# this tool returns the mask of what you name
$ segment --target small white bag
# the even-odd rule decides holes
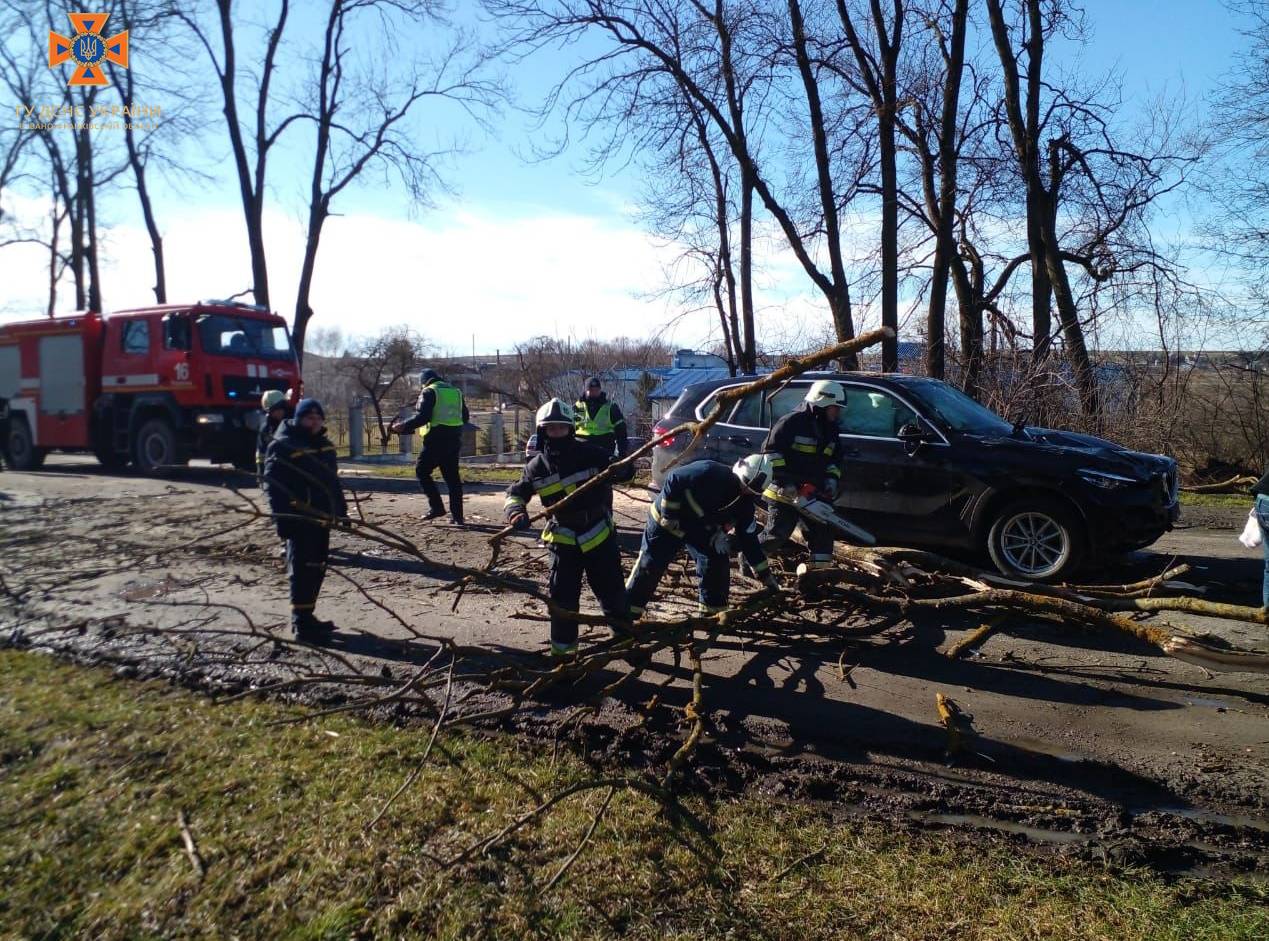
[[[1240,543],[1246,548],[1251,549],[1260,547],[1262,543],[1262,536],[1260,526],[1254,508],[1249,514],[1246,524],[1242,532],[1238,538]]]

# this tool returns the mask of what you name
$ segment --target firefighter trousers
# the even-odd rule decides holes
[[[549,584],[549,595],[552,602],[565,611],[575,612],[579,610],[582,580],[584,575],[605,616],[614,621],[628,621],[625,590],[623,582],[620,555],[615,534],[610,534],[603,542],[586,552],[573,545],[550,545],[551,565]],[[550,636],[553,646],[571,647],[577,643],[579,629],[577,620],[552,614]]]
[[[767,522],[758,540],[768,558],[785,546],[797,528],[801,526],[813,562],[826,562],[832,560],[834,536],[830,526],[813,522],[788,505],[775,501],[767,500]]]
[[[730,581],[730,555],[699,547],[659,525],[654,519],[649,518],[645,528],[639,553],[625,586],[632,619],[642,616],[664,573],[681,549],[685,548],[696,565],[700,611],[708,613],[724,610],[727,605]]]
[[[329,550],[330,531],[327,527],[296,522],[288,532],[286,543],[286,558],[290,595],[292,624],[299,626],[314,619],[314,609],[324,580]]]
[[[459,468],[459,459],[461,448],[461,436],[458,429],[435,429],[424,437],[415,468],[417,478],[433,512],[443,512],[444,508],[440,491],[432,476],[435,470],[439,469],[448,489],[451,515],[456,521],[463,521],[463,491]]]

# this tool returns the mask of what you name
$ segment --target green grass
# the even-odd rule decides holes
[[[1243,494],[1217,494],[1195,493],[1181,491],[1179,497],[1182,506],[1232,508],[1250,509],[1253,499],[1250,495]]]
[[[344,717],[277,726],[297,713],[273,703],[216,704],[167,686],[115,680],[106,670],[73,668],[32,653],[0,653],[0,938],[82,938],[609,937],[702,937],[1248,939],[1269,937],[1269,897],[1263,887],[1161,879],[1024,853],[985,840],[972,843],[859,823],[835,823],[812,809],[762,798],[688,801],[714,834],[722,862],[710,864],[678,840],[653,800],[622,791],[567,879],[548,893],[541,890],[584,834],[604,794],[595,790],[571,799],[488,855],[444,871],[430,857],[450,857],[550,794],[591,774],[572,756],[509,741],[446,733],[419,778],[373,831],[364,829],[413,766],[424,746],[427,731],[367,725]],[[207,870],[201,881],[184,851],[178,821],[183,810]]]

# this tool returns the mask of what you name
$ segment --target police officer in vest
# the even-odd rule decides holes
[[[444,507],[440,492],[431,475],[438,467],[449,491],[450,513],[454,523],[460,526],[464,523],[463,495],[459,467],[463,425],[470,420],[469,410],[459,389],[446,382],[431,368],[421,371],[422,389],[416,405],[417,415],[405,421],[394,423],[390,430],[397,434],[407,434],[418,428],[422,439],[415,470],[421,486],[429,501],[429,510],[423,517],[426,521],[444,516]]]
[[[625,458],[628,448],[628,438],[625,420],[619,406],[609,400],[601,385],[600,378],[592,376],[588,379],[583,397],[575,404],[576,416],[576,434],[579,440],[597,447],[609,455],[616,453],[618,458]]]
[[[561,611],[578,612],[583,573],[607,618],[620,625],[628,622],[626,597],[616,534],[608,508],[612,488],[606,483],[592,488],[548,520],[541,537],[551,553],[549,596]],[[581,442],[575,435],[575,412],[566,402],[555,397],[540,407],[535,417],[540,451],[525,465],[521,479],[507,489],[504,507],[508,522],[519,530],[529,527],[528,503],[535,494],[546,508],[560,502],[612,463],[612,454]],[[551,622],[551,655],[558,658],[572,657],[577,651],[578,621],[552,613]],[[629,480],[634,472],[628,465],[614,475],[617,480]]]
[[[842,450],[838,421],[847,396],[840,383],[821,379],[811,385],[800,408],[785,415],[774,424],[763,444],[762,452],[771,456],[772,479],[764,492],[768,507],[767,524],[759,540],[768,557],[785,545],[797,527],[802,526],[811,555],[810,570],[831,564],[834,536],[832,529],[826,525],[811,522],[781,498],[781,489],[788,494],[814,495],[831,503],[836,499],[841,472]]]
[[[682,548],[686,548],[696,567],[699,579],[699,614],[712,614],[726,609],[729,591],[731,553],[739,551],[756,577],[772,590],[779,587],[759,542],[759,530],[754,518],[755,504],[770,477],[770,458],[765,455],[751,455],[730,468],[722,463],[703,459],[673,469],[664,479],[660,493],[652,503],[639,554],[626,585],[632,620],[641,617],[663,574]]]

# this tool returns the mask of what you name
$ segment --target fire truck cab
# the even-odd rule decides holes
[[[131,462],[141,473],[156,474],[197,457],[253,468],[260,397],[268,389],[300,389],[299,367],[284,319],[261,307],[217,300],[126,310],[103,315],[92,312],[0,326],[0,397],[8,400],[10,412],[9,456],[16,469],[36,469],[51,449],[91,451],[105,467],[118,468]]]

